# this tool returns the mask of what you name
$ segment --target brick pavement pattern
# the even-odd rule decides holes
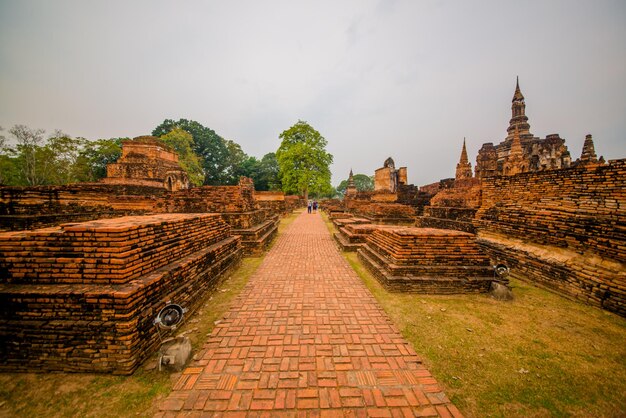
[[[461,413],[449,400],[409,344],[398,331],[336,247],[320,215],[303,212],[279,238],[222,321],[215,328],[195,361],[183,371],[172,392],[161,404],[157,417],[183,416],[188,417],[422,417],[426,416],[461,417]]]

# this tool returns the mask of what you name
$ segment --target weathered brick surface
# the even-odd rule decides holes
[[[481,242],[494,259],[502,259],[515,266],[511,273],[578,299],[626,315],[626,159],[612,161],[607,165],[594,164],[537,173],[524,173],[507,177],[491,177],[483,179],[482,205],[476,216],[475,224],[479,231]],[[514,241],[521,241],[525,247]]]
[[[339,255],[319,215],[304,212],[278,240],[233,306],[214,330],[196,359],[182,374],[168,398],[162,402],[160,416],[186,416],[195,414],[234,416],[309,416],[313,417],[360,416],[460,416],[409,344],[402,337],[345,260]]]
[[[285,200],[285,196],[283,192],[273,191],[256,191],[254,196],[257,206],[273,214],[278,214],[284,216],[291,212],[287,207],[287,204]]]
[[[374,230],[389,228],[396,228],[392,225],[386,225],[372,224],[368,222],[361,222],[349,223],[344,226],[339,228],[339,232],[335,233],[334,237],[340,248],[344,251],[356,251],[365,244],[367,238]]]
[[[487,292],[493,277],[493,271],[489,259],[476,243],[473,235],[458,231],[421,228],[387,228],[374,230],[369,236],[365,245],[358,250],[359,257],[388,290],[430,293],[448,293]]]
[[[242,236],[246,252],[257,252],[266,247],[276,233],[277,223],[276,214],[270,210],[260,208],[254,197],[254,186],[250,179],[242,178],[238,186],[208,186],[171,192],[161,187],[150,187],[134,185],[100,184],[85,183],[66,186],[54,186],[21,188],[17,187],[0,187],[0,230],[23,230],[55,225],[68,221],[83,221],[134,214],[175,213],[222,213],[223,217],[234,229],[234,233]]]
[[[481,189],[480,180],[476,178],[467,177],[465,178],[457,179],[447,183],[444,182],[439,191],[431,198],[428,206],[424,207],[423,216],[418,217],[416,221],[416,226],[427,228],[450,229],[473,233],[476,231],[472,221],[476,212],[481,204]]]
[[[0,286],[0,363],[0,370],[30,371],[34,369],[49,370],[107,372],[122,374],[131,373],[156,347],[158,336],[153,320],[157,312],[170,300],[192,310],[196,307],[201,297],[226,271],[237,263],[241,256],[240,238],[230,236],[229,227],[215,214],[140,216],[97,221],[60,228],[20,233],[3,233],[2,251],[23,246],[24,251],[0,259],[2,275]],[[31,239],[45,237],[45,241],[34,241],[39,245],[25,246],[25,241],[6,240],[8,235],[27,234]],[[118,272],[105,275],[100,271],[108,265],[99,261],[120,261]],[[94,269],[84,260],[96,260]],[[131,254],[143,254],[139,259],[132,258]],[[74,258],[71,263],[67,251],[71,251]],[[71,234],[76,240],[65,240]],[[123,252],[113,251],[123,247]],[[46,278],[46,268],[51,276]]]
[[[179,215],[163,214],[146,217],[140,216],[98,220],[31,231],[10,232],[0,233],[0,283],[57,283],[122,284],[149,273],[162,266],[176,261],[230,236],[230,229],[217,214],[209,215]]]
[[[18,230],[31,229],[60,224],[66,222],[73,222],[135,214],[142,214],[154,211],[155,202],[163,197],[166,189],[144,186],[91,183],[83,183],[74,185],[58,186],[12,187],[0,187],[0,230]]]
[[[360,206],[354,209],[354,211],[358,216],[366,218],[376,223],[393,224],[412,224],[415,220],[416,211],[411,207],[396,203],[368,203],[368,204]]]

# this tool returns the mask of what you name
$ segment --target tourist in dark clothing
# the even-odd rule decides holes
[[[316,213],[318,207],[318,203],[319,202],[315,201],[313,203],[313,212]]]

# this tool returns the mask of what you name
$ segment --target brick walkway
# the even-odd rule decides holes
[[[224,319],[214,330],[196,361],[186,368],[168,398],[161,402],[159,417],[180,416],[260,417],[366,417],[461,416],[456,407],[452,405],[409,344],[402,337],[353,270],[339,253],[320,215],[303,212],[279,238]]]

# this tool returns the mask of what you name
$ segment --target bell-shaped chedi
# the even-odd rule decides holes
[[[348,197],[352,197],[356,196],[357,193],[357,189],[354,181],[352,168],[349,174],[349,175],[347,187],[345,192],[345,196]]]
[[[129,140],[122,141],[122,155],[117,162],[107,165],[107,177],[102,180],[104,183],[138,185],[162,188],[173,191],[189,188],[188,174],[180,167],[178,160],[178,154],[171,148],[154,136],[142,136]]]

